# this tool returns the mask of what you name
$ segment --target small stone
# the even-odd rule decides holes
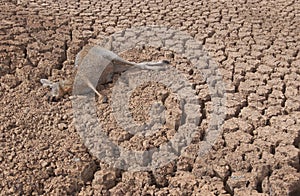
[[[50,164],[46,161],[42,161],[41,164],[41,165],[43,168],[49,165]]]
[[[91,181],[94,177],[94,173],[96,172],[97,168],[97,166],[93,160],[92,162],[88,163],[83,169],[80,175],[82,180],[86,183],[86,182]]]
[[[257,135],[259,133],[255,130],[253,130],[253,135]]]
[[[94,185],[92,186],[97,186],[101,185],[102,186],[106,189],[109,189],[116,185],[116,183],[117,173],[115,171],[111,170],[107,171],[102,170],[98,171],[97,171],[94,176],[95,176],[92,183]]]
[[[68,126],[64,123],[59,123],[58,125],[58,129],[61,130],[65,130]]]
[[[65,113],[62,117],[63,120],[66,120],[68,117]]]

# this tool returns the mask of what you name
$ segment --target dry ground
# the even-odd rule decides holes
[[[298,0],[276,1],[237,0],[231,1],[182,1],[178,0],[142,1],[109,1],[87,0],[54,1],[32,0],[6,1],[0,0],[0,7],[0,130],[0,195],[35,195],[39,194],[54,195],[232,195],[300,195],[300,164],[299,160],[300,134],[300,11],[300,4]],[[74,128],[71,102],[67,97],[57,102],[48,102],[46,96],[48,89],[43,88],[39,82],[42,77],[56,80],[72,77],[74,73],[74,62],[75,56],[83,46],[126,28],[146,25],[159,25],[171,27],[187,32],[201,42],[205,48],[218,64],[226,85],[227,107],[226,116],[221,135],[211,152],[201,157],[196,155],[197,139],[188,147],[192,158],[180,157],[162,168],[147,172],[130,172],[111,168],[91,155]],[[197,73],[191,74],[184,59],[170,56],[172,65],[191,76],[190,81],[197,86],[197,95],[203,104],[201,108],[202,118],[199,130],[205,130],[209,118],[211,102],[205,83],[197,83]],[[105,121],[108,135],[121,145],[138,148],[143,146],[135,145],[136,139],[121,131],[109,117],[110,112],[109,103],[99,103],[98,107],[105,111],[99,118]],[[136,121],[148,120],[144,113],[149,105],[136,107],[135,104],[156,98],[155,90],[164,88],[154,84],[148,84],[142,88],[137,89],[132,98],[131,107]],[[124,54],[127,59],[136,61],[160,59],[159,55],[154,58],[155,54],[165,55],[163,51],[147,49],[141,51]],[[172,130],[165,130],[161,135],[169,139],[173,136]],[[102,90],[109,96],[111,85],[106,85]],[[171,99],[167,104],[176,105]]]

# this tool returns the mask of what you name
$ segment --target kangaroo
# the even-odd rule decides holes
[[[164,70],[166,65],[171,62],[164,60],[157,62],[144,62],[138,63],[126,61],[113,52],[99,46],[86,46],[76,55],[75,62],[75,67],[78,68],[77,73],[81,81],[84,85],[83,88],[87,87],[90,89],[83,89],[79,91],[83,92],[87,92],[90,90],[94,91],[99,97],[103,97],[96,89],[97,84],[94,82],[96,81],[101,84],[105,84],[111,82],[114,74],[120,73],[133,68],[151,70]],[[63,96],[72,92],[74,80],[69,79],[57,82],[53,82],[47,79],[41,79],[40,81],[43,86],[50,87],[51,90],[48,96],[49,100],[57,100],[63,97]],[[95,72],[102,72],[100,79]],[[107,66],[103,66],[104,63]]]

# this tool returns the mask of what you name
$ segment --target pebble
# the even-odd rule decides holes
[[[60,130],[64,130],[68,127],[67,124],[63,123],[59,123],[58,126],[59,131]]]
[[[46,161],[42,161],[41,164],[42,167],[44,168],[50,164]]]

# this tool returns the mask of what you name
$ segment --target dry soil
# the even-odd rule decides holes
[[[116,1],[83,0],[57,1],[29,0],[7,1],[0,0],[0,7],[0,178],[0,195],[252,195],[300,195],[300,164],[299,160],[300,134],[300,5],[299,0],[270,0],[198,1],[186,0]],[[210,152],[202,156],[197,156],[197,149],[209,122],[212,102],[205,81],[199,79],[199,73],[193,71],[189,62],[177,55],[157,48],[135,49],[122,54],[125,59],[134,61],[153,60],[168,58],[172,66],[185,73],[194,87],[201,103],[200,112],[202,117],[198,128],[199,134],[187,148],[190,156],[181,156],[164,166],[151,171],[133,172],[112,168],[92,155],[83,143],[74,126],[71,99],[67,96],[55,102],[48,102],[47,97],[48,89],[41,86],[39,80],[44,77],[54,81],[74,77],[74,64],[75,56],[83,46],[127,28],[148,25],[160,25],[174,28],[188,33],[201,43],[218,65],[226,87],[226,118],[219,138]],[[172,114],[169,125],[165,127],[152,138],[141,138],[130,135],[120,128],[111,116],[110,97],[113,83],[99,87],[100,91],[107,95],[108,101],[104,103],[97,101],[99,119],[105,123],[105,131],[115,143],[131,149],[143,149],[159,145],[170,139],[175,134],[176,115],[181,112],[174,94],[164,87],[156,83],[148,83],[136,89],[132,95],[130,105],[133,116],[136,122],[148,121],[147,111],[153,100],[163,101]]]

